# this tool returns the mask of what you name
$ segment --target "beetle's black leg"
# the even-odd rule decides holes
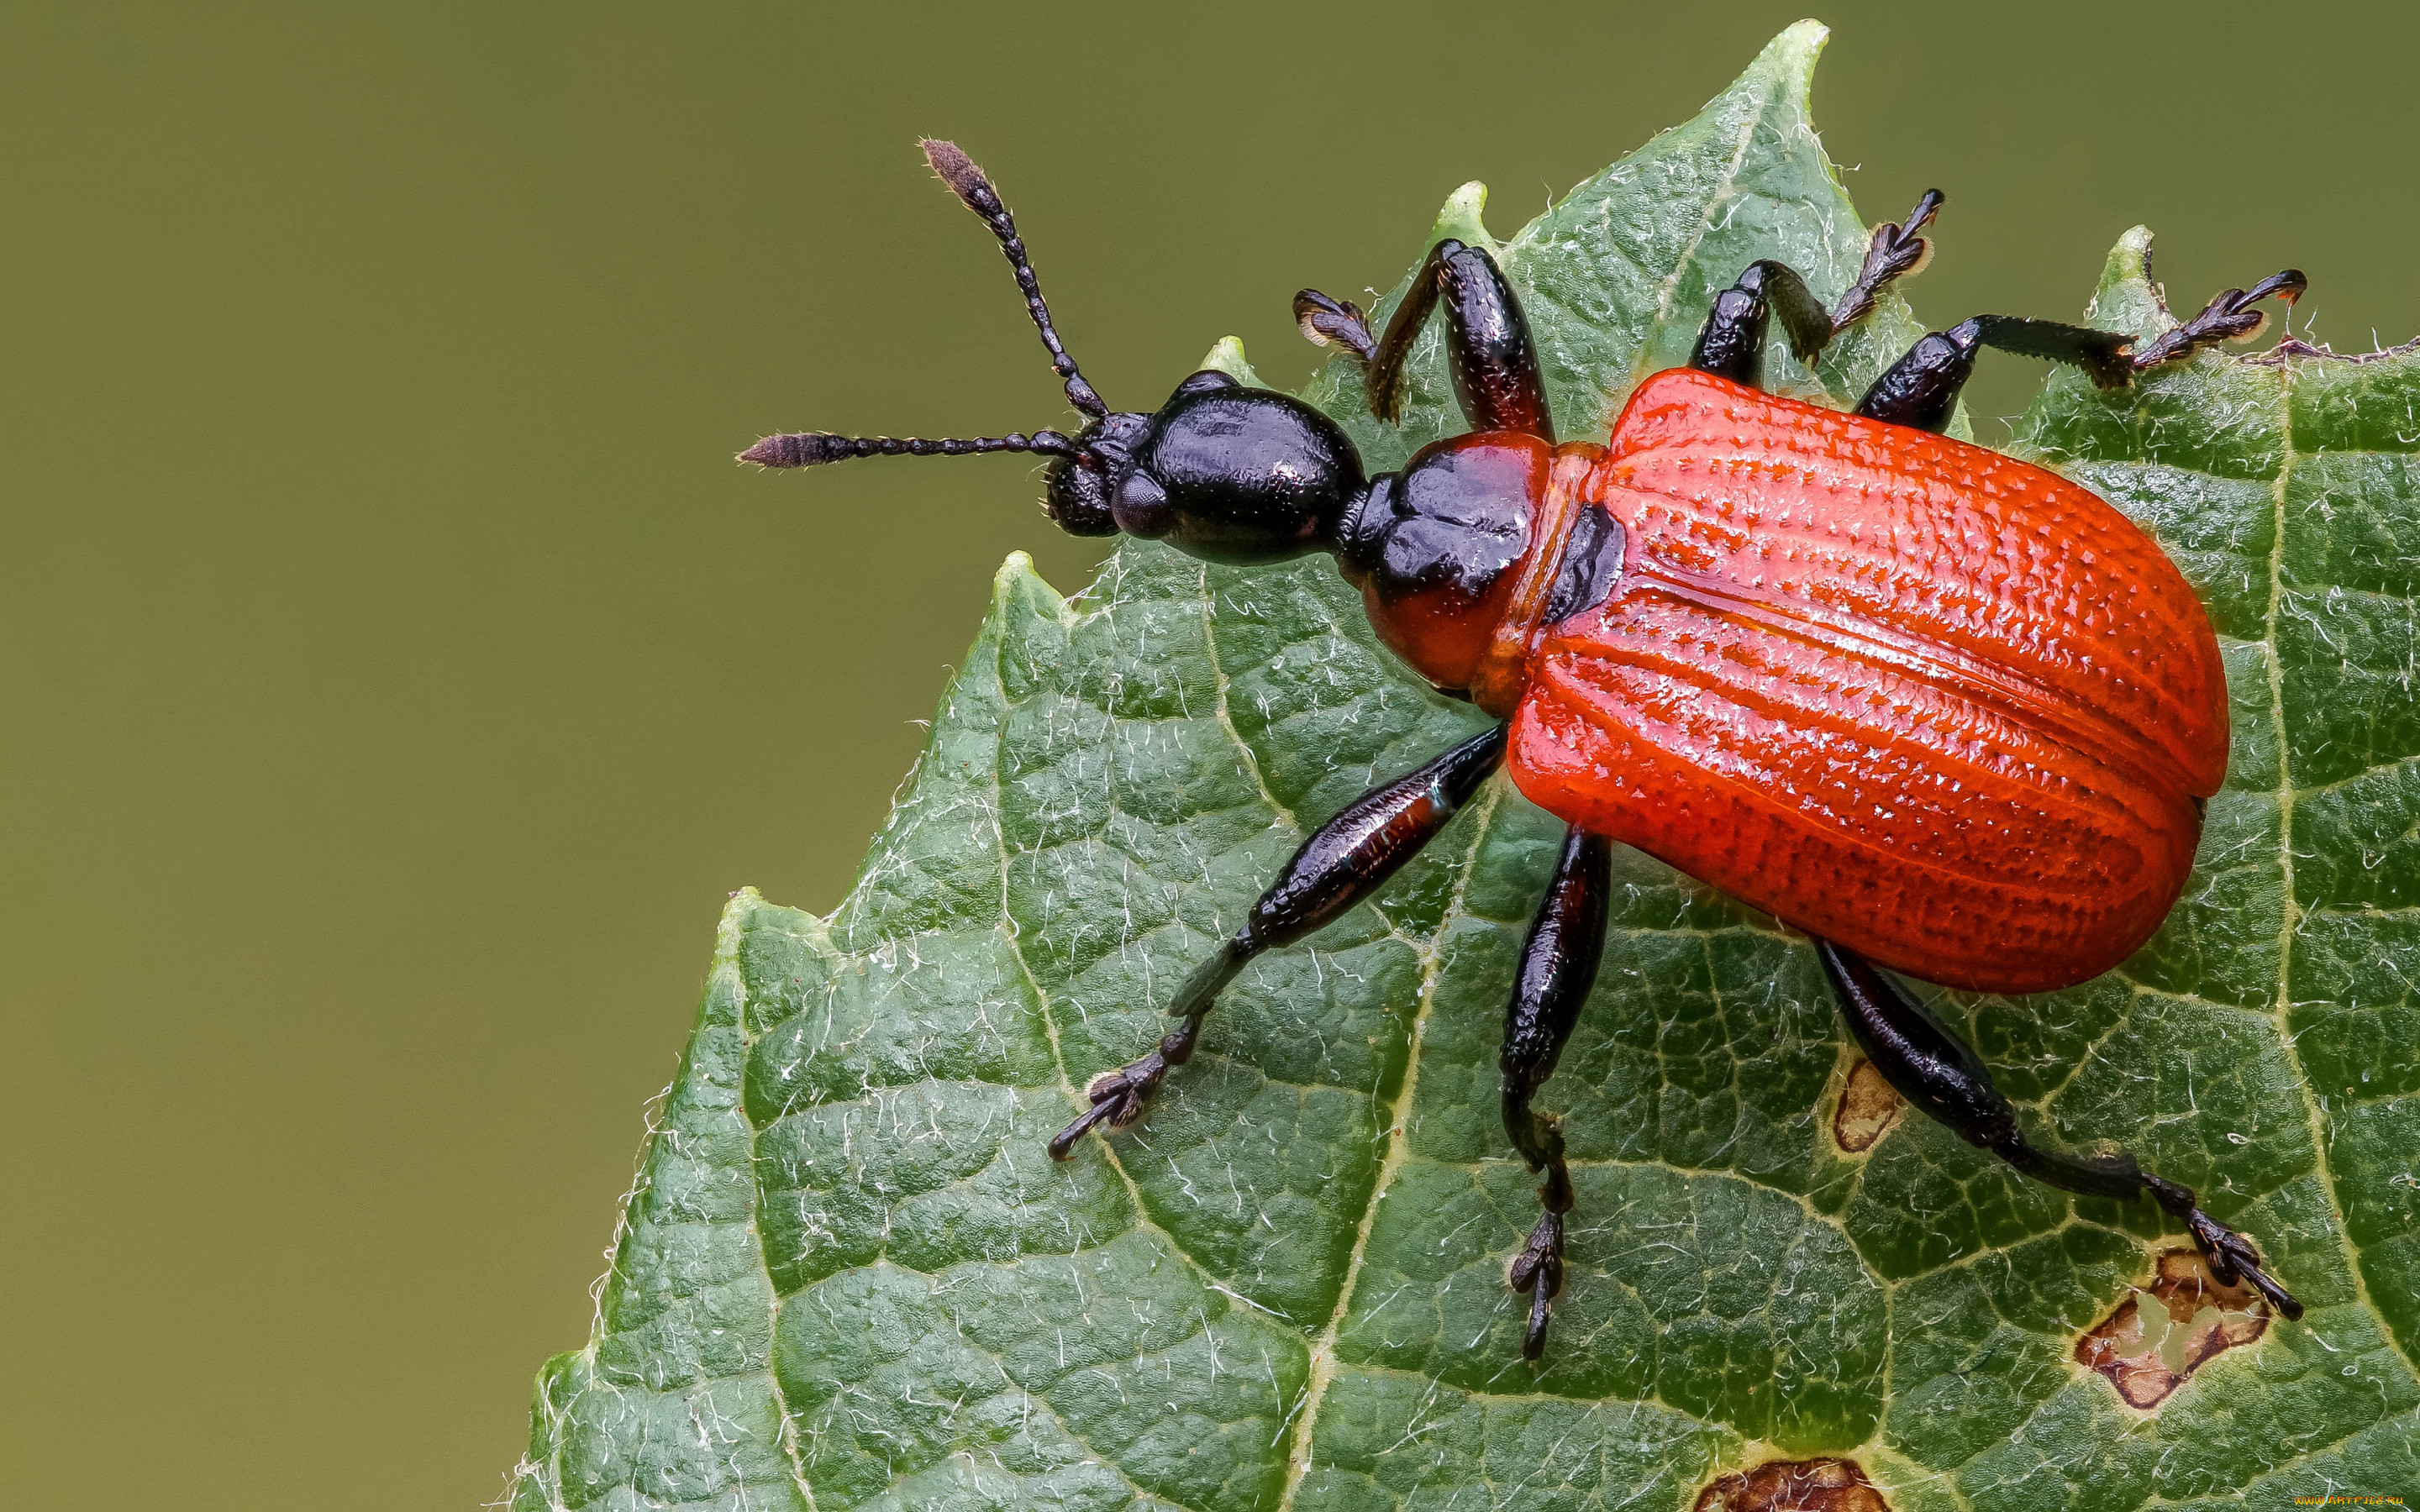
[[[1938,190],[1928,190],[1902,224],[1885,223],[1874,229],[1858,277],[1828,315],[1794,269],[1775,260],[1761,260],[1750,265],[1735,285],[1717,296],[1702,328],[1689,365],[1754,387],[1761,382],[1765,338],[1770,315],[1779,314],[1793,356],[1811,365],[1834,336],[1870,312],[1883,289],[1895,279],[1915,275],[1930,258],[1932,244],[1918,233],[1934,218],[1945,199]]]
[[[1855,413],[1937,433],[1948,425],[1960,391],[1970,377],[1978,352],[1984,346],[2080,366],[2102,388],[2123,385],[2133,371],[2127,349],[2132,339],[2120,333],[2024,317],[1981,316],[1922,337],[1908,353],[1877,378],[1856,407]]]
[[[2017,316],[1978,316],[1947,331],[1927,334],[1900,361],[1875,381],[1855,409],[1859,414],[1936,432],[1947,426],[1958,394],[1981,347],[2077,365],[2102,389],[2124,387],[2135,374],[2188,355],[2215,342],[2253,340],[2266,325],[2267,315],[2250,306],[2273,295],[2290,302],[2307,287],[2304,273],[2288,269],[2247,289],[2226,289],[2194,317],[2134,350],[2132,338],[2117,332]]]
[[[1048,1149],[1053,1158],[1066,1159],[1078,1140],[1097,1124],[1122,1125],[1135,1120],[1170,1067],[1187,1062],[1195,1051],[1203,1020],[1220,992],[1249,960],[1264,950],[1293,943],[1339,918],[1376,890],[1441,830],[1501,762],[1506,741],[1506,727],[1498,724],[1404,777],[1366,792],[1305,841],[1218,954],[1202,963],[1180,988],[1168,1011],[1183,1020],[1149,1055],[1094,1079],[1087,1090],[1093,1107],[1050,1140]]]
[[[1374,355],[1378,345],[1369,327],[1366,313],[1355,301],[1335,300],[1319,290],[1307,288],[1297,292],[1292,307],[1301,334],[1315,346],[1326,347],[1332,342],[1350,350],[1366,364]]]
[[[2290,1319],[2302,1317],[2302,1305],[2261,1268],[2257,1249],[2199,1209],[2195,1192],[2140,1169],[2133,1156],[2118,1154],[2083,1161],[2043,1149],[2024,1138],[2014,1108],[1993,1084],[1987,1069],[1964,1043],[1859,954],[1819,939],[1817,950],[1857,1042],[1876,1068],[1905,1099],[1969,1141],[2029,1176],[2073,1194],[2126,1200],[2148,1195],[2185,1226],[2222,1286],[2247,1279],[2277,1312]]]
[[[1430,312],[1442,301],[1448,319],[1447,352],[1455,393],[1473,430],[1511,430],[1554,440],[1540,363],[1517,298],[1489,253],[1449,237],[1432,246],[1381,338],[1373,345],[1366,321],[1358,307],[1309,289],[1296,294],[1294,312],[1307,337],[1320,344],[1336,339],[1365,358],[1368,397],[1373,416],[1390,424],[1400,421],[1403,399],[1403,366]]]
[[[1501,1057],[1503,1118],[1508,1134],[1532,1172],[1545,1174],[1539,1195],[1545,1211],[1508,1272],[1511,1286],[1528,1294],[1529,1309],[1522,1353],[1533,1361],[1543,1353],[1552,1299],[1560,1291],[1563,1278],[1564,1217],[1575,1202],[1559,1119],[1531,1109],[1532,1095],[1552,1073],[1592,985],[1603,949],[1609,886],[1611,841],[1574,827],[1567,832],[1559,861],[1527,938],[1508,1011]]]
[[[1927,189],[1903,223],[1885,223],[1874,227],[1858,279],[1842,294],[1830,318],[1836,334],[1870,312],[1884,288],[1899,278],[1916,276],[1931,259],[1932,243],[1919,234],[1936,216],[1946,198],[1938,189]]]
[[[2197,349],[2223,341],[2243,342],[2256,339],[2267,326],[2268,314],[2249,307],[2273,295],[2290,305],[2308,288],[2305,275],[2300,270],[2287,269],[2261,281],[2249,290],[2229,289],[2220,292],[2197,316],[2153,339],[2131,357],[2135,372],[2192,355]]]
[[[1771,314],[1779,313],[1790,348],[1802,363],[1813,363],[1833,336],[1831,319],[1799,275],[1784,263],[1761,259],[1750,265],[1733,286],[1717,296],[1702,328],[1688,365],[1752,387],[1761,382],[1767,328]]]

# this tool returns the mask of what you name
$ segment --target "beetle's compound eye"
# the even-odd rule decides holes
[[[1166,487],[1146,471],[1138,469],[1129,471],[1115,489],[1111,508],[1119,529],[1140,538],[1156,539],[1168,535],[1178,521],[1170,507]]]

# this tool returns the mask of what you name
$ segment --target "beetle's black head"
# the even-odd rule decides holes
[[[1048,471],[1045,505],[1051,519],[1070,533],[1080,536],[1112,536],[1120,532],[1110,505],[1111,491],[1131,469],[1132,447],[1149,427],[1154,417],[1132,412],[1111,412],[1091,423],[1076,439],[1072,454],[1054,463]]]
[[[1082,377],[1060,342],[1013,220],[986,177],[953,143],[924,141],[928,163],[998,237],[1071,404],[1088,419],[1073,439],[1050,429],[996,437],[934,440],[799,433],[768,437],[741,454],[739,460],[789,469],[874,455],[970,455],[1012,451],[1052,456],[1044,502],[1051,519],[1075,535],[1096,536],[1124,532],[1167,541],[1193,555],[1226,563],[1275,562],[1329,546],[1344,515],[1367,491],[1357,455],[1342,431],[1311,406],[1272,392],[1246,388],[1222,373],[1204,370],[1185,380],[1156,415],[1110,411]]]
[[[1318,409],[1284,394],[1246,387],[1218,370],[1203,370],[1184,380],[1165,406],[1119,448],[1121,467],[1110,476],[1107,502],[1116,529],[1136,536],[1161,540],[1205,560],[1238,564],[1279,561],[1331,547],[1342,517],[1368,491],[1357,452],[1342,432]]]

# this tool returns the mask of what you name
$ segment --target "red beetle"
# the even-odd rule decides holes
[[[1524,1354],[1542,1351],[1573,1197],[1558,1120],[1529,1106],[1572,1031],[1600,963],[1612,842],[1627,842],[1809,933],[1864,1053],[1906,1099],[2026,1174],[2083,1196],[2154,1199],[2185,1225],[2222,1284],[2247,1280],[2288,1319],[2302,1310],[2248,1243],[2128,1155],[2074,1158],[2032,1143],[1975,1053],[1877,967],[1978,991],[2026,993],[2071,985],[2116,965],[2156,930],[2188,878],[2204,808],[2226,766],[2227,692],[2215,635],[2193,591],[2155,544],[2105,501],[2047,471],[1939,435],[1983,346],[2080,365],[2102,387],[2266,324],[2257,301],[2304,291],[2295,270],[2221,295],[2195,318],[2139,350],[2118,333],[1990,315],[1925,336],[1845,415],[1758,390],[1770,322],[1806,363],[1926,258],[1938,192],[1873,234],[1859,278],[1828,311],[1787,265],[1760,260],[1715,300],[1688,366],[1653,375],[1635,392],[1605,443],[1555,441],[1537,357],[1519,303],[1488,253],[1448,239],[1433,247],[1381,339],[1354,305],[1305,289],[1295,302],[1305,333],[1359,355],[1373,414],[1395,421],[1411,343],[1442,302],[1453,384],[1473,433],[1421,448],[1400,471],[1368,479],[1345,434],[1311,406],[1208,370],[1187,378],[1156,414],[1109,411],[1063,351],[1009,214],[983,173],[951,143],[926,142],[931,165],[999,237],[1083,430],[965,440],[772,436],[741,459],[783,468],[870,455],[1033,452],[1052,457],[1046,507],[1072,533],[1155,537],[1211,562],[1252,563],[1332,552],[1386,643],[1426,680],[1500,721],[1417,771],[1362,795],[1305,841],[1231,939],[1181,986],[1169,1011],[1183,1020],[1151,1053],[1091,1084],[1091,1109],[1050,1143],[1061,1159],[1095,1125],[1131,1122],[1170,1067],[1188,1060],[1218,993],[1258,952],[1300,939],[1369,896],[1438,832],[1496,767],[1570,829],[1516,972],[1501,1059],[1506,1131],[1542,1184],[1543,1216],[1509,1271],[1530,1303]]]

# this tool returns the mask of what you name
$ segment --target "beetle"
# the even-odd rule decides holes
[[[1925,335],[1844,414],[1761,390],[1770,325],[1805,363],[1928,260],[1940,192],[1873,231],[1857,278],[1827,310],[1792,267],[1759,259],[1714,299],[1688,363],[1639,383],[1604,441],[1557,441],[1536,350],[1518,299],[1488,251],[1447,238],[1431,247],[1382,335],[1356,305],[1306,288],[1294,301],[1303,333],[1358,359],[1375,418],[1398,421],[1412,343],[1441,306],[1450,376],[1470,432],[1420,448],[1399,471],[1368,478],[1346,434],[1312,406],[1206,369],[1186,378],[1156,413],[1110,411],[1063,347],[1012,217],[985,175],[953,143],[924,141],[928,163],[997,237],[1082,429],[944,440],[794,432],[760,440],[740,460],[785,469],[873,455],[1028,452],[1050,458],[1044,507],[1070,533],[1157,539],[1209,562],[1252,566],[1326,551],[1361,594],[1378,638],[1434,687],[1495,717],[1489,730],[1354,801],[1305,841],[1224,945],[1184,980],[1167,1011],[1180,1021],[1152,1051],[1088,1086],[1089,1108],[1048,1145],[1063,1160],[1089,1131],[1133,1122],[1170,1070],[1189,1060],[1219,993],[1255,955],[1296,942],[1369,897],[1443,827],[1497,767],[1568,830],[1515,970],[1499,1063],[1507,1135],[1540,1184],[1542,1215],[1507,1271],[1528,1304],[1522,1353],[1539,1358],[1564,1274],[1565,1215],[1575,1204],[1559,1119],[1531,1106],[1574,1029],[1604,949],[1612,846],[1629,843],[1809,934],[1854,1041],[1904,1099],[2026,1176],[2086,1196],[2152,1200],[2185,1227],[2219,1283],[2248,1282],[2288,1319],[2303,1310],[2245,1240],[2126,1153],[2074,1157],[2030,1139],[1980,1058],[1885,969],[1960,989],[2021,994],[2070,986],[2114,966],[2149,939],[2180,894],[2228,752],[2226,686],[2215,634],[2195,594],[2154,541],[2103,500],[2051,471],[1942,435],[1982,347],[2075,364],[2103,389],[2266,325],[2258,302],[2304,291],[2299,270],[2223,292],[2195,317],[2150,342],[2053,321],[1984,315]]]

